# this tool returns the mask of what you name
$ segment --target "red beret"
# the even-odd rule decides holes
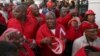
[[[55,4],[51,1],[49,1],[46,3],[47,7],[52,8],[54,5]]]
[[[85,14],[87,15],[92,14],[96,15],[95,14],[93,10],[87,10]]]
[[[81,24],[83,24],[82,27],[83,31],[87,29],[99,28],[98,27],[96,23],[91,23],[87,21],[86,21]]]

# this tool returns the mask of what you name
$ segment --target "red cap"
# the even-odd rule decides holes
[[[89,11],[86,11],[85,15],[86,14],[87,15],[92,14],[96,15],[95,14],[93,10],[87,10]]]
[[[55,4],[51,1],[49,1],[46,3],[47,7],[52,8],[54,5]]]
[[[90,23],[86,21],[81,24],[83,24],[82,27],[83,30],[90,29],[98,28],[97,24],[95,23]]]

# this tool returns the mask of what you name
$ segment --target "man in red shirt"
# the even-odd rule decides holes
[[[26,15],[26,9],[24,5],[18,5],[18,7],[17,5],[13,11],[14,18],[10,19],[7,24],[8,28],[14,28],[18,30],[24,35],[25,35],[26,39],[29,39],[27,40],[35,38],[33,35],[35,35],[32,33],[34,33],[36,26],[34,25],[35,23],[33,19],[32,18],[28,18]]]
[[[62,7],[60,12],[60,16],[57,20],[57,22],[63,25],[66,29],[66,32],[68,27],[68,22],[72,19],[73,15],[73,13],[76,13],[74,9],[71,9],[73,10],[69,12],[68,9],[69,8],[63,7]]]
[[[31,5],[27,8],[27,14],[28,18],[32,18],[34,20],[32,21],[36,23],[34,23],[35,29],[33,33],[35,38],[37,36],[35,36],[38,29],[41,25],[45,23],[45,16],[44,15],[39,13],[39,9],[37,5],[35,4],[33,4]]]
[[[82,48],[86,47],[86,46],[93,46],[98,48],[100,48],[100,38],[97,36],[98,35],[98,26],[95,23],[92,23],[92,24],[88,22],[84,22],[84,24],[83,24],[83,31],[84,31],[84,34],[80,37],[75,40],[73,44],[73,51],[72,51],[72,56],[75,56],[76,53],[78,54],[77,52]],[[79,55],[76,55],[79,56]],[[80,52],[80,53],[82,53]],[[81,56],[81,55],[80,55]],[[83,56],[84,56],[84,55]]]
[[[50,52],[50,48],[47,46],[50,45],[52,41],[52,36],[54,38],[58,38],[64,42],[65,45],[67,39],[66,34],[66,33],[63,26],[57,23],[56,22],[56,18],[54,13],[52,12],[48,12],[46,15],[46,24],[43,24],[39,29],[36,36],[37,36],[36,39],[36,41],[38,45],[40,48],[40,52],[41,56],[61,56],[65,55],[63,54],[58,55],[54,53],[51,51]]]

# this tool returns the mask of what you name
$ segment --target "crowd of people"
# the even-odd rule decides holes
[[[75,6],[74,1],[71,1],[71,4],[67,2],[63,1],[56,1],[55,3],[50,0],[50,1],[47,2],[46,5],[41,4],[38,6],[35,4],[31,2],[29,4],[25,3],[20,3],[22,4],[15,5],[11,3],[4,6],[1,3],[0,6],[0,56],[87,56],[89,52],[100,52],[100,30],[95,22],[95,15],[96,15],[94,11],[92,10],[88,10],[85,12],[81,14],[77,13],[79,12],[77,8]],[[98,55],[100,56],[100,54]]]

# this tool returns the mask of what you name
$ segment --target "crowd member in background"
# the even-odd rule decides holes
[[[69,2],[66,0],[62,0],[61,2],[62,6],[66,7],[69,6]]]
[[[5,5],[5,10],[7,11],[8,15],[8,20],[14,17],[12,11],[17,5],[15,5],[12,3]]]
[[[19,54],[16,46],[15,45],[5,41],[0,41],[0,56],[19,56]]]
[[[28,17],[28,18],[32,18],[33,20],[34,25],[35,29],[34,27],[34,33],[33,31],[34,38],[37,36],[35,36],[38,29],[41,25],[45,23],[45,16],[44,15],[39,13],[39,9],[37,5],[35,4],[33,4],[29,6],[27,10],[28,15],[27,13]]]
[[[59,11],[62,7],[61,1],[57,1],[56,4],[56,9]]]
[[[57,1],[56,4],[55,8],[55,12],[57,19],[60,15],[60,10],[62,7],[61,1]]]
[[[83,29],[81,28],[84,28],[83,25],[88,22],[88,23],[93,24],[95,23],[96,25],[95,20],[95,14],[93,10],[87,10],[85,14],[85,16],[81,25],[80,26],[80,30],[83,35]]]
[[[19,33],[21,32],[16,29],[12,28],[8,28],[2,35],[0,39],[0,41],[7,41],[7,42],[15,44],[16,47],[18,51],[19,55],[20,56],[35,56],[35,54],[33,50],[32,51],[30,44],[29,46],[30,42],[26,39],[25,40],[25,36],[21,33]]]
[[[71,9],[75,8],[75,4],[74,0],[72,0],[70,3],[70,9]]]
[[[63,6],[66,7],[70,6],[68,2],[66,1],[65,1]]]
[[[69,21],[68,24],[68,31],[67,32],[69,37],[72,38],[69,40],[73,42],[76,38],[77,38],[83,34],[80,33],[79,26],[81,25],[78,25],[78,21],[74,19],[73,19]]]
[[[79,29],[78,21],[74,19],[73,19],[68,22],[68,26],[67,33],[69,38],[68,43],[68,51],[69,49],[68,53],[69,51],[69,56],[71,56],[72,52],[72,48],[73,42],[74,40],[82,35]]]
[[[6,12],[4,7],[2,3],[0,6],[0,12],[4,18],[6,23],[7,23],[8,19],[8,15],[7,12]]]
[[[68,51],[71,55],[71,49],[73,48],[71,48],[74,40],[79,37],[81,36],[79,28],[80,23],[81,24],[80,20],[77,16],[77,12],[76,9],[75,9],[70,10],[70,12],[67,10],[69,9],[65,7],[62,7],[61,10],[61,14],[60,12],[61,15],[60,16],[57,20],[57,22],[62,24],[65,28],[68,36],[68,47],[69,51]],[[74,10],[73,13],[72,10],[73,10]],[[71,11],[71,13],[73,14],[70,14]],[[69,54],[69,56],[70,56],[70,55]]]
[[[69,36],[71,41],[73,42],[74,40],[82,35],[80,29],[79,28],[81,24],[81,18],[78,17],[78,13],[77,9],[73,9],[77,12],[75,13],[73,13],[72,17],[73,15],[72,19],[68,22],[68,31],[67,29],[68,36]]]
[[[52,12],[48,12],[46,15],[46,24],[42,25],[39,29],[37,33],[36,41],[38,45],[40,48],[40,52],[41,56],[64,56],[64,54],[62,54],[58,55],[54,53],[51,51],[50,50],[48,46],[46,45],[51,45],[49,44],[53,41],[51,40],[53,35],[55,38],[59,38],[63,41],[65,42],[63,43],[66,43],[67,37],[66,38],[66,33],[63,26],[56,22],[56,18],[54,13]]]
[[[42,13],[45,14],[50,11],[55,12],[54,5],[54,4],[51,0],[46,3],[46,8],[43,9]]]
[[[34,0],[27,0],[27,5],[30,6],[32,4],[34,4]]]
[[[13,8],[11,8],[15,5],[12,3],[8,3],[10,4],[5,4],[5,10],[6,10],[8,14],[12,11]]]
[[[18,30],[24,35],[25,35],[27,40],[31,40],[34,39],[33,34],[33,33],[35,30],[35,24],[34,26],[35,23],[33,19],[32,18],[28,18],[26,15],[26,7],[23,5],[19,5],[15,7],[13,11],[14,18],[10,19],[7,24],[8,28],[13,28]]]
[[[68,26],[68,22],[73,18],[73,14],[77,13],[76,12],[76,11],[77,10],[73,9],[68,12],[68,8],[64,7],[62,7],[61,11],[60,15],[61,14],[59,18],[58,17],[57,22],[61,24],[65,27],[66,31],[67,31]]]
[[[67,32],[69,37],[70,37],[70,41],[73,42],[74,40],[82,35],[80,29],[79,28],[81,24],[81,20],[78,16],[78,12],[76,8],[76,13],[73,13],[72,17],[73,15],[73,17],[68,23],[68,28]]]
[[[94,23],[90,24],[92,23],[87,22],[84,24],[83,25],[84,29],[83,27],[84,32],[83,36],[80,37],[75,40],[73,44],[73,49],[72,56],[75,56],[76,52],[82,48],[82,47],[89,46],[93,46],[99,48],[100,48],[100,38],[96,35],[98,35],[98,26]]]
[[[39,13],[39,9],[37,5],[35,4],[31,4],[27,9],[27,14],[28,18],[32,18],[34,23],[34,31],[33,34],[32,32],[34,39],[36,39],[36,34],[40,26],[44,24],[45,22],[45,16],[44,15]],[[39,55],[39,53],[38,49],[39,49],[37,45],[37,48],[35,50],[37,55]]]

